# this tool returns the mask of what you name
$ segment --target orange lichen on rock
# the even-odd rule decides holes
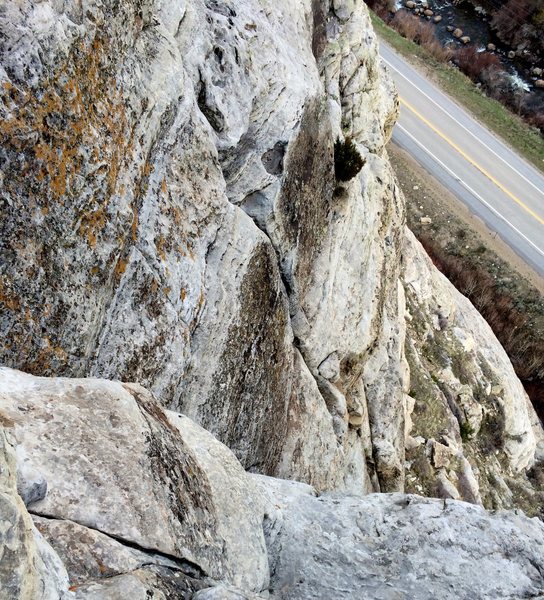
[[[5,286],[1,279],[0,282],[0,302],[8,309],[14,311],[18,311],[20,308],[20,302],[18,297],[14,294],[9,292],[9,290]]]
[[[125,272],[128,262],[126,259],[120,258],[117,263],[115,269],[115,276],[120,279],[121,275]]]
[[[65,197],[73,194],[73,187],[78,177],[88,182],[89,186],[99,188],[101,197],[108,198],[114,192],[121,163],[131,144],[126,137],[128,128],[123,98],[115,80],[101,64],[116,60],[106,42],[96,39],[87,47],[81,42],[75,45],[66,60],[58,65],[53,74],[42,82],[39,89],[15,89],[10,85],[3,85],[2,98],[5,108],[0,124],[0,142],[6,150],[23,151],[30,160],[23,168],[14,160],[12,164],[10,182],[14,189],[25,175],[34,179],[35,185],[24,184],[25,189],[30,189],[43,209],[51,202],[65,205]],[[106,170],[105,185],[101,184],[103,177],[99,170],[101,166]],[[94,148],[90,154],[86,154],[86,148]]]
[[[92,249],[96,246],[97,238],[97,232],[105,226],[107,219],[106,211],[104,206],[101,206],[98,210],[83,215],[80,222],[79,230],[80,234],[86,236],[89,245]]]
[[[166,259],[166,241],[165,236],[161,234],[155,241],[155,246],[156,244],[157,251],[160,257],[163,261]]]

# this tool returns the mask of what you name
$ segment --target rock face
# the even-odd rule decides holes
[[[130,552],[115,557],[119,544],[114,540],[122,540],[159,559],[148,558],[147,562],[162,564],[160,557],[189,564],[199,573],[255,591],[268,587],[268,564],[261,531],[262,509],[253,498],[245,473],[233,456],[211,436],[180,415],[163,411],[142,387],[98,380],[72,380],[38,378],[3,368],[0,372],[0,403],[2,415],[17,443],[18,488],[31,514],[40,517],[38,528],[64,554],[70,550],[71,561],[79,565],[71,578],[91,577],[93,573],[83,548],[81,557],[72,547],[81,539],[86,546],[92,543],[102,573],[134,570],[143,559]]]
[[[407,405],[412,414],[407,418],[407,490],[426,495],[459,498],[472,502],[482,503],[489,508],[520,506],[532,514],[540,514],[544,495],[539,484],[544,446],[542,427],[503,349],[497,343],[490,328],[469,301],[454,289],[448,281],[435,269],[419,243],[408,231],[404,253],[406,264],[403,277],[407,303],[407,357],[410,365],[411,383]]]
[[[35,600],[50,600],[64,598],[68,588],[68,575],[61,561],[33,524],[31,517],[27,512],[22,499],[17,492],[17,472],[14,443],[4,429],[0,429],[0,599]]]
[[[271,588],[271,598],[300,600],[328,598],[381,600],[387,598],[422,600],[517,599],[542,594],[542,573],[544,526],[541,521],[510,513],[491,516],[480,507],[454,501],[442,501],[401,494],[372,494],[365,497],[326,495],[317,497],[311,488],[295,483],[260,478],[260,484],[276,509],[265,523],[273,573]]]
[[[4,369],[0,415],[9,435],[2,477],[2,499],[10,516],[0,533],[10,549],[5,588],[20,596],[54,598],[66,592],[68,579],[77,598],[250,597],[267,592],[271,573],[277,598],[290,557],[271,552],[271,508],[246,471],[305,482],[318,490],[356,494],[407,491],[499,508],[520,507],[536,515],[542,505],[543,431],[503,351],[475,309],[440,276],[404,227],[404,205],[384,149],[397,113],[396,93],[378,58],[376,41],[364,3],[351,0],[167,0],[62,2],[23,0],[0,7],[0,362],[31,374]],[[339,148],[350,147],[363,167],[340,182]],[[513,574],[524,570],[528,594],[537,578],[529,564],[507,563]],[[498,525],[496,551],[511,552]],[[432,501],[418,509],[421,518],[444,504]],[[496,590],[491,582],[478,591],[483,599]],[[393,515],[398,496],[388,497],[384,501]],[[17,494],[14,489],[13,443],[17,462]],[[345,507],[362,502],[348,496]]]
[[[4,368],[0,373],[3,452],[1,456],[2,560],[0,599],[122,600],[126,599],[247,600],[363,597],[376,600],[390,597],[494,600],[500,598],[535,597],[544,586],[544,525],[538,520],[507,512],[491,516],[483,508],[452,500],[439,500],[401,494],[341,495],[328,493],[321,496],[307,484],[246,473],[231,451],[183,415],[163,410],[147,391],[139,386],[101,380],[38,378]]]
[[[109,8],[93,1],[85,11],[76,2],[61,9],[46,2],[9,4],[0,15],[2,35],[2,202],[1,359],[8,365],[43,375],[93,375],[137,381],[150,387],[163,406],[184,411],[233,449],[246,469],[308,481],[319,489],[343,489],[358,492],[403,490],[406,418],[411,410],[407,367],[404,355],[404,299],[400,278],[404,232],[402,201],[383,150],[396,113],[395,95],[378,62],[376,44],[363,3],[272,3],[259,10],[248,0],[238,3],[236,10],[220,2],[158,3],[148,0],[138,9],[126,1]],[[334,181],[334,140],[348,134],[366,161],[360,173],[346,184]],[[525,406],[526,398],[518,385],[515,401]]]
[[[403,441],[398,433],[370,444],[369,434],[384,402],[401,402],[403,329],[397,291],[403,206],[382,150],[396,116],[396,96],[378,61],[376,40],[362,2],[239,2],[193,1],[90,3],[25,2],[7,4],[0,15],[2,180],[2,303],[0,361],[39,375],[96,376],[136,381],[151,388],[164,406],[185,411],[231,447],[246,468],[306,480],[321,488],[364,490],[402,486],[402,465],[389,461]],[[332,150],[336,139],[348,134],[367,161],[360,175],[347,184],[336,185]],[[334,383],[319,374],[320,364],[335,354],[341,370]],[[349,425],[352,411],[363,415],[361,426]]]

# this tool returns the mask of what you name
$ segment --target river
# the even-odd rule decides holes
[[[500,59],[506,71],[512,75],[512,83],[530,93],[534,96],[534,100],[544,111],[544,89],[536,88],[534,84],[537,78],[530,73],[530,66],[519,57],[512,59],[508,58],[508,53],[512,48],[502,44],[490,27],[490,17],[481,9],[476,8],[469,2],[463,2],[457,5],[443,0],[427,0],[428,5],[435,15],[440,15],[443,19],[435,25],[437,36],[444,45],[449,43],[462,47],[462,43],[453,37],[452,32],[448,31],[448,26],[461,29],[463,33],[471,38],[471,42],[483,51],[489,43],[495,44],[496,48],[495,52]],[[416,4],[421,7],[420,2]]]

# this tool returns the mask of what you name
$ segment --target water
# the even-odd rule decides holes
[[[449,43],[455,46],[463,46],[460,42],[453,37],[452,33],[447,30],[448,25],[463,30],[463,35],[468,35],[471,39],[471,43],[476,45],[482,52],[490,42],[497,47],[496,53],[504,67],[512,76],[512,82],[514,86],[531,93],[534,97],[534,101],[544,108],[544,90],[533,87],[536,78],[529,71],[530,67],[519,58],[509,59],[507,55],[511,49],[500,42],[489,26],[490,18],[482,9],[475,8],[470,2],[463,2],[460,6],[444,0],[427,0],[430,9],[437,15],[442,16],[442,21],[435,25],[437,38],[445,45]]]

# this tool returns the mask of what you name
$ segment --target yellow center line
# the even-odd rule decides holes
[[[513,194],[506,188],[494,177],[469,156],[457,145],[431,123],[412,106],[402,98],[400,98],[400,102],[410,110],[430,128],[458,152],[462,156],[500,189],[523,209],[540,223],[544,225],[544,219],[536,213],[522,201]]]

